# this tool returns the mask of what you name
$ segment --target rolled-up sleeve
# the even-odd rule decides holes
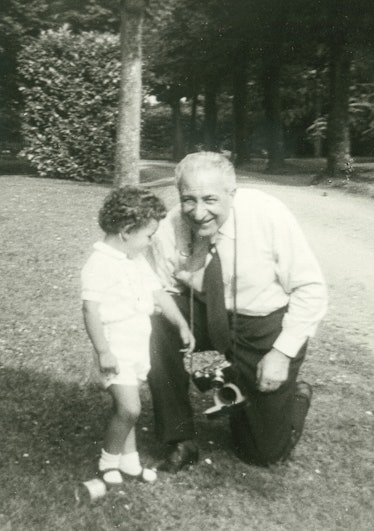
[[[273,214],[273,249],[276,266],[276,275],[285,292],[289,296],[288,309],[284,317],[282,331],[273,346],[290,357],[294,357],[307,339],[315,334],[317,327],[327,310],[327,290],[325,281],[318,263],[300,227],[294,217],[283,204],[279,203]]]

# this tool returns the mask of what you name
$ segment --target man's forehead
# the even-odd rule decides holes
[[[201,195],[219,194],[226,191],[225,180],[224,175],[220,172],[216,170],[205,170],[203,171],[197,171],[183,176],[180,182],[180,190],[182,194],[187,193],[195,193]]]

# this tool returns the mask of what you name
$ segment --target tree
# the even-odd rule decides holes
[[[2,0],[0,7],[0,124],[0,141],[19,142],[20,123],[19,116],[19,99],[17,77],[17,56],[24,41],[31,36],[37,36],[40,30],[47,27],[46,22],[46,14],[48,9],[47,0]]]
[[[120,8],[121,20],[120,38],[121,42],[121,67],[120,90],[116,148],[115,173],[115,185],[119,186],[125,183],[139,183],[140,133],[140,118],[142,94],[142,79],[141,75],[142,61],[142,28],[147,0],[121,0]]]
[[[73,33],[79,33],[85,31],[92,31],[117,33],[120,21],[120,15],[118,9],[118,0],[86,0],[82,3],[75,0],[53,0],[53,2],[48,2],[48,10],[46,14],[49,25],[54,28],[59,27],[64,24],[68,24]]]
[[[97,30],[102,32],[109,31],[117,31],[119,21],[117,0],[87,0],[81,3],[74,0],[55,0],[51,3],[47,0],[2,0],[0,6],[0,140],[19,141],[20,125],[20,107],[17,70],[18,65],[17,56],[21,48],[30,37],[37,37],[42,30],[51,29],[57,30],[67,23],[73,32]]]
[[[327,122],[327,162],[326,171],[329,177],[338,177],[343,172],[350,171],[350,146],[349,113],[350,89],[352,81],[351,72],[352,66],[357,50],[360,46],[369,47],[374,44],[374,7],[373,2],[366,0],[359,0],[353,4],[347,0],[321,0],[323,28],[325,35],[325,40],[329,53],[329,108]]]
[[[329,7],[329,19],[330,35],[328,40],[329,48],[329,110],[327,126],[327,143],[328,147],[327,162],[327,172],[330,177],[334,177],[344,169],[350,156],[349,122],[348,117],[349,93],[351,77],[350,72],[353,55],[350,40],[350,30],[349,25],[353,22],[346,9],[346,1],[338,4],[335,0],[331,0]]]
[[[173,129],[173,139],[172,154],[173,160],[178,161],[185,155],[186,148],[185,143],[185,135],[182,124],[181,98],[195,98],[195,104],[198,88],[195,81],[198,77],[197,72],[196,47],[191,51],[191,46],[198,23],[196,19],[200,20],[198,12],[193,23],[189,24],[191,18],[190,3],[197,0],[186,0],[181,3],[169,0],[169,2],[164,2],[162,8],[157,10],[152,9],[151,14],[154,18],[145,39],[146,60],[145,71],[145,78],[148,90],[153,95],[157,97],[158,101],[165,103],[170,106]],[[193,113],[197,106],[193,107]],[[159,15],[154,17],[155,13]]]

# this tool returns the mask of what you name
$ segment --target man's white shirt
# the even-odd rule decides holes
[[[327,296],[325,283],[318,263],[293,215],[279,200],[260,191],[251,189],[238,189],[228,218],[220,228],[215,241],[222,265],[226,309],[233,311],[234,305],[235,268],[237,290],[236,301],[238,313],[251,316],[265,316],[282,307],[289,306],[283,321],[283,329],[273,346],[290,357],[294,357],[307,338],[313,336],[319,323],[327,310]],[[164,286],[171,291],[181,290],[184,285],[194,288],[200,298],[205,297],[202,288],[204,270],[207,260],[210,241],[206,238],[193,239],[191,230],[182,218],[180,204],[171,210],[166,218],[162,220],[153,242],[153,257],[156,271]]]

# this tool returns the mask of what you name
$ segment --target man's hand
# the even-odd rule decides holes
[[[274,348],[272,348],[262,359],[257,366],[257,381],[258,389],[262,392],[271,392],[277,390],[283,382],[287,381],[290,361],[290,358],[281,352]]]
[[[194,351],[195,347],[195,339],[190,329],[187,324],[182,324],[179,328],[179,333],[183,343],[184,348],[180,351],[186,354],[190,354]]]
[[[108,351],[100,354],[99,357],[100,372],[106,375],[114,374],[115,375],[119,374],[119,366],[117,360],[114,355],[110,352]]]

